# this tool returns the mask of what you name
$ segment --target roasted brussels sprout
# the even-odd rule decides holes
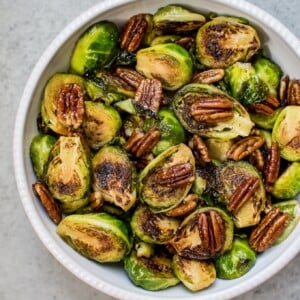
[[[253,122],[259,127],[267,130],[271,130],[273,127],[279,115],[282,110],[282,108],[279,108],[275,110],[273,114],[269,116],[261,114],[255,113],[250,112],[250,117],[252,121]]]
[[[272,135],[272,140],[278,143],[280,150],[280,155],[284,158],[289,161],[300,161],[300,106],[287,106],[281,111],[276,120],[273,128]]]
[[[130,250],[132,246],[131,240],[127,226],[124,222],[111,215],[104,213],[92,213],[81,215],[75,214],[65,217],[59,224],[56,231],[61,238],[76,251],[90,259],[103,263],[120,262]]]
[[[139,192],[140,200],[148,205],[153,212],[157,213],[169,210],[179,205],[188,193],[195,178],[195,161],[190,148],[183,144],[180,144],[169,148],[154,159],[147,166],[140,174],[138,183],[139,185]]]
[[[30,146],[30,156],[33,166],[36,177],[41,180],[44,174],[44,170],[45,166],[48,161],[49,155],[52,147],[55,143],[57,139],[54,136],[42,134],[37,134],[32,140]]]
[[[86,30],[79,39],[73,51],[70,63],[70,71],[77,74],[82,75],[88,71],[92,70],[96,68],[105,68],[109,67],[113,59],[117,55],[118,49],[118,44],[119,34],[117,26],[113,23],[108,21],[102,21],[93,25]]]
[[[254,265],[256,261],[256,254],[254,250],[252,250],[248,243],[248,241],[240,238],[235,238],[233,242],[231,250],[223,254],[215,260],[215,264],[218,278],[227,279],[233,279],[238,278],[242,276],[248,272]]]
[[[134,284],[143,288],[144,289],[152,291],[161,290],[175,285],[179,283],[179,279],[176,277],[172,268],[172,261],[168,258],[161,254],[156,254],[150,257],[138,257],[136,251],[132,250],[131,254],[124,259],[124,267],[127,274],[131,280]]]
[[[225,68],[238,61],[247,61],[257,52],[260,47],[260,40],[254,28],[244,23],[244,20],[237,18],[220,16],[204,24],[199,30],[196,37],[196,50],[198,59],[200,63],[210,68]]]
[[[207,186],[207,181],[203,178],[199,176],[196,175],[196,178],[192,186],[191,191],[199,196],[203,195],[202,194],[205,190]]]
[[[208,148],[211,159],[219,163],[227,160],[227,153],[233,144],[233,141],[231,140],[225,140],[213,138],[209,138],[205,141],[207,148]]]
[[[141,240],[145,242],[157,244],[164,244],[171,240],[174,236],[177,229],[179,225],[179,221],[177,219],[169,217],[163,214],[154,214],[150,209],[145,206],[141,206],[136,209],[132,217],[131,224],[131,228],[134,234]]]
[[[272,192],[273,196],[279,199],[291,199],[295,197],[300,191],[300,162],[293,162],[287,168],[279,177],[276,181],[273,187]]]
[[[139,242],[135,244],[136,256],[139,257],[144,257],[149,258],[154,255],[155,251],[154,249],[154,245],[152,244],[147,243],[143,242]]]
[[[122,124],[121,118],[118,112],[112,107],[99,102],[85,101],[85,115],[82,126],[83,126],[84,135],[89,146],[93,149],[98,149],[102,146],[112,141],[118,134]]]
[[[254,124],[251,121],[249,115],[245,109],[240,103],[212,85],[195,83],[186,85],[175,94],[173,105],[175,113],[185,129],[192,133],[194,133],[204,137],[218,138],[227,140],[232,139],[238,136],[248,136]],[[219,121],[215,118],[213,108],[208,113],[210,102],[216,102],[211,105],[221,105],[225,100],[228,108],[225,112],[230,114],[230,119],[225,120],[222,118]],[[206,111],[202,115],[207,116],[209,122],[203,121],[197,121],[192,115],[192,108],[197,109],[198,104],[205,106]],[[215,116],[217,117],[223,117],[218,115]]]
[[[164,89],[173,91],[181,87],[186,84],[190,81],[192,76],[193,62],[189,52],[182,47],[176,44],[170,43],[165,44],[161,44],[142,49],[137,52],[137,61],[136,70],[141,73],[148,78],[155,78],[160,80]]]
[[[125,151],[118,147],[106,145],[99,150],[92,160],[93,178],[93,189],[100,192],[106,201],[110,202],[121,208],[125,211],[127,211],[132,207],[136,200],[136,171],[134,165],[129,159]]]
[[[151,43],[151,46],[154,46],[159,44],[174,43],[181,38],[179,35],[165,35],[161,36],[158,36],[153,39]]]
[[[153,23],[155,32],[159,35],[165,34],[169,34],[186,33],[197,29],[204,24],[206,19],[203,15],[196,13],[190,10],[178,5],[169,5],[161,8],[154,14],[153,19]]]
[[[88,197],[84,197],[84,198],[77,200],[65,202],[61,202],[59,206],[61,210],[64,214],[70,214],[75,212],[80,214],[81,212],[89,203]]]
[[[91,175],[90,162],[84,147],[81,142],[80,137],[68,137],[60,136],[56,143],[52,147],[49,157],[49,161],[45,173],[45,181],[53,197],[64,203],[70,203],[85,198],[89,192],[91,180]]]

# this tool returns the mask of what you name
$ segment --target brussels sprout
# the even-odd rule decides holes
[[[254,28],[245,24],[243,20],[236,18],[220,16],[213,19],[202,26],[199,30],[196,37],[196,49],[198,60],[204,65],[210,68],[225,68],[238,61],[247,61],[257,52],[260,47],[260,40]]]
[[[82,75],[88,71],[92,70],[96,68],[105,68],[109,67],[113,59],[118,53],[118,44],[119,34],[117,26],[113,23],[108,21],[102,21],[93,25],[86,30],[79,39],[73,51],[70,63],[70,71],[77,74]]]
[[[155,32],[153,26],[153,15],[151,14],[143,14],[143,16],[147,23],[147,28],[142,41],[142,46],[147,47],[151,45],[152,41],[155,37]]]
[[[256,261],[256,254],[254,250],[252,250],[248,243],[248,241],[240,238],[235,238],[233,242],[232,249],[222,255],[215,260],[215,264],[218,278],[227,279],[233,279],[238,278],[242,276],[248,272],[254,265]]]
[[[125,151],[121,150],[119,147],[106,145],[99,150],[92,160],[93,178],[93,187],[95,191],[100,191],[105,200],[112,203],[126,211],[127,211],[132,207],[136,200],[136,171],[134,165],[129,159]]]
[[[211,85],[195,83],[186,85],[175,94],[173,105],[174,111],[184,128],[190,132],[205,137],[217,138],[226,140],[234,138],[238,136],[248,136],[254,124],[251,121],[249,115],[243,106],[238,102],[217,88]],[[215,124],[210,124],[202,122],[197,122],[192,116],[190,111],[193,103],[202,98],[225,98],[232,101],[233,105],[233,118],[229,120],[220,122]]]
[[[84,132],[85,137],[88,144],[92,149],[98,149],[102,146],[112,141],[118,134],[122,124],[121,118],[118,112],[112,107],[99,102],[85,101],[85,116],[82,124]]]
[[[191,171],[191,178],[195,173],[195,161],[191,150],[184,144],[180,144],[169,148],[152,160],[140,174],[138,183],[139,185],[139,192],[140,200],[148,205],[153,212],[157,213],[169,210],[179,205],[188,193],[193,183],[189,183],[176,187],[172,187],[162,184],[160,174],[167,172],[171,168],[180,165],[188,166]]]
[[[198,291],[208,287],[215,281],[216,277],[216,271],[214,265],[211,261],[204,261],[184,258],[178,255],[174,255],[172,261],[175,274],[180,280],[189,290],[194,291]]]
[[[280,109],[276,109],[273,114],[269,116],[261,114],[254,113],[250,113],[250,117],[253,122],[259,127],[267,130],[271,130],[273,127],[279,115],[282,110],[282,108],[278,108]]]
[[[136,251],[132,250],[131,254],[124,259],[124,267],[127,274],[131,280],[134,284],[143,288],[144,289],[152,291],[161,290],[175,285],[179,283],[179,279],[175,276],[172,267],[172,260],[162,255],[156,254],[149,258],[145,257],[138,257]]]
[[[114,106],[118,109],[122,111],[126,112],[130,114],[136,114],[137,112],[135,106],[133,104],[132,99],[127,99],[125,100],[124,100],[114,103]]]
[[[45,180],[52,195],[62,203],[73,202],[85,198],[90,188],[91,177],[90,162],[84,147],[81,142],[80,137],[68,137],[60,136],[56,143],[52,147],[49,157],[49,161],[45,173]]]
[[[245,184],[245,182],[251,178],[257,178],[259,181],[258,187],[250,199],[236,212],[233,211],[234,221],[237,228],[242,228],[255,225],[259,223],[260,219],[260,213],[264,210],[266,201],[266,196],[264,186],[261,178],[258,172],[255,167],[248,163],[244,161],[237,162],[229,161],[219,166],[217,173],[218,191],[221,196],[219,200],[229,205],[231,197],[233,194],[241,184]]]
[[[161,44],[142,49],[137,52],[137,61],[136,70],[141,73],[148,78],[154,78],[159,79],[162,83],[163,88],[167,90],[175,90],[181,87],[190,81],[192,76],[193,62],[189,52],[182,47],[176,44],[170,43],[165,44]]]
[[[55,143],[57,139],[51,135],[39,134],[32,139],[30,146],[30,156],[33,166],[36,177],[41,180],[44,174],[44,169],[49,157],[50,152],[52,147]]]
[[[224,140],[213,138],[208,138],[205,142],[209,152],[211,159],[216,161],[219,162],[223,162],[227,160],[227,153],[233,144],[233,141],[231,140]]]
[[[289,161],[300,161],[300,106],[287,106],[281,111],[276,120],[273,128],[272,135],[272,140],[278,143],[280,151],[280,155],[284,158]]]
[[[272,195],[277,198],[280,199],[290,199],[295,197],[300,191],[300,162],[293,162],[279,177],[276,181],[273,187],[272,191]]]
[[[177,229],[179,225],[179,221],[174,218],[168,217],[162,214],[154,214],[150,209],[145,206],[142,206],[136,209],[132,217],[131,223],[131,228],[134,234],[140,239],[145,242],[157,244],[164,244],[171,240],[174,236]]]
[[[84,92],[84,80],[80,76],[71,74],[61,74],[59,73],[52,76],[47,83],[44,91],[43,98],[41,104],[41,113],[42,119],[46,126],[56,133],[62,135],[68,135],[69,131],[67,127],[60,123],[57,117],[57,102],[62,88],[67,84],[78,84]]]
[[[233,237],[233,223],[228,215],[221,209],[214,207],[206,207],[204,208],[199,208],[192,213],[183,220],[178,229],[175,236],[170,243],[175,249],[178,255],[187,258],[200,260],[204,259],[215,258],[231,248]]]
[[[60,203],[59,207],[63,213],[68,214],[75,213],[73,212],[80,213],[82,209],[83,211],[89,203],[88,197],[87,197],[77,200],[65,202]]]
[[[163,34],[184,33],[192,31],[197,29],[204,24],[206,20],[204,16],[178,5],[169,5],[161,8],[154,14],[153,18],[154,28],[155,32],[159,35]]]
[[[144,257],[149,258],[154,255],[154,245],[152,244],[147,243],[143,242],[139,242],[135,244],[136,256],[139,257]]]
[[[205,190],[207,186],[207,181],[203,178],[199,176],[196,176],[196,178],[192,186],[191,191],[199,196],[203,195],[202,194]]]
[[[181,38],[179,35],[165,35],[161,36],[158,36],[153,39],[151,43],[151,46],[154,46],[159,44],[174,43]]]
[[[275,245],[280,243],[286,239],[297,225],[299,223],[300,219],[300,203],[296,200],[288,200],[290,201],[286,201],[274,204],[273,207],[277,207],[280,208],[283,213],[287,213],[290,215],[289,222],[287,226],[284,231],[278,239],[276,240]]]
[[[82,255],[88,258],[102,263],[117,262],[121,261],[130,250],[132,246],[127,224],[115,217],[105,213],[90,213],[92,214],[77,215],[75,214],[65,217],[59,224],[56,231],[59,236],[71,247]]]

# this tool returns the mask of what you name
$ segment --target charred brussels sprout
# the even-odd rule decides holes
[[[142,206],[136,209],[132,217],[131,223],[131,227],[134,234],[140,239],[145,242],[157,244],[164,244],[173,238],[177,229],[179,225],[179,221],[174,218],[168,217],[162,214],[154,214],[150,209],[145,206]]]
[[[148,78],[155,78],[160,80],[163,86],[167,90],[175,90],[181,87],[190,81],[192,76],[193,62],[189,52],[182,47],[176,44],[170,43],[165,44],[161,44],[142,49],[137,52],[137,61],[136,70],[141,73]]]
[[[188,84],[178,91],[175,95],[173,105],[175,113],[186,130],[204,137],[218,138],[227,140],[232,139],[238,136],[248,136],[254,124],[251,121],[248,113],[240,103],[229,96],[228,95],[212,85],[194,83],[196,84]],[[210,102],[216,102],[213,104],[218,105],[224,101],[226,101],[228,106],[226,113],[230,113],[230,119],[225,120],[221,119],[218,121],[213,123],[204,121],[197,121],[192,115],[193,106],[197,108],[198,104],[209,108]],[[213,106],[211,112],[206,111],[201,115],[206,115],[208,118],[214,113]]]
[[[55,143],[56,141],[58,139],[50,135],[41,134],[37,134],[32,140],[30,146],[30,156],[33,166],[36,177],[40,179],[42,178],[44,174],[44,170],[45,166],[48,161],[49,155],[52,147]]]
[[[178,255],[173,255],[173,265],[174,271],[176,275],[180,280],[189,290],[194,291],[198,291],[208,287],[215,281],[216,277],[216,271],[214,265],[211,261],[204,261],[184,258]]]
[[[139,177],[139,192],[140,200],[148,205],[153,212],[157,213],[169,210],[179,205],[188,193],[195,178],[195,161],[190,148],[183,144],[180,144],[169,148],[154,159],[147,166],[141,173]]]
[[[247,61],[257,52],[260,47],[260,40],[254,28],[248,25],[244,24],[244,20],[236,18],[220,16],[204,24],[199,30],[196,37],[196,50],[198,59],[200,63],[210,68],[225,68],[238,61]]]
[[[102,146],[112,141],[118,134],[122,124],[121,118],[118,112],[112,107],[99,102],[85,101],[85,116],[83,122],[83,128],[85,137],[89,146],[93,149],[98,149]]]
[[[111,215],[104,213],[90,213],[92,214],[76,215],[76,214],[65,217],[59,224],[57,228],[57,233],[65,242],[82,255],[97,262],[106,263],[117,262],[121,261],[131,248],[131,241],[127,225],[122,221]]]
[[[235,238],[231,249],[216,259],[215,264],[218,278],[227,279],[233,279],[238,278],[242,276],[248,272],[254,265],[256,261],[256,254],[254,250],[252,250],[247,241],[239,238]]]
[[[280,109],[276,109],[273,114],[269,116],[261,114],[254,113],[250,113],[250,117],[253,122],[259,127],[267,130],[271,130],[274,126],[275,122],[279,115],[282,110],[282,108],[278,108]]]
[[[276,119],[272,133],[272,140],[278,143],[280,150],[280,155],[284,158],[289,161],[300,161],[300,106],[288,106],[282,110]]]
[[[178,277],[177,279],[172,268],[172,260],[160,254],[156,254],[150,257],[138,257],[137,253],[134,249],[129,256],[125,257],[124,262],[124,267],[129,277],[135,285],[142,287],[144,289],[152,291],[162,290],[175,285],[179,283]]]
[[[126,152],[117,147],[109,145],[102,147],[94,157],[92,161],[93,177],[93,189],[100,192],[106,201],[110,202],[121,208],[125,211],[127,211],[132,207],[136,200],[136,171],[134,166],[127,156]]]
[[[82,75],[88,71],[92,70],[96,68],[104,68],[109,67],[113,59],[117,55],[118,49],[118,44],[119,34],[117,26],[113,23],[108,21],[102,21],[93,25],[86,30],[79,39],[73,51],[70,64],[70,69],[72,73],[76,73]]]

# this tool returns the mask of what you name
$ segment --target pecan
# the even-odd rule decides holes
[[[240,210],[251,198],[259,187],[259,179],[254,177],[250,178],[245,180],[239,185],[231,196],[229,200],[227,207],[229,211],[233,212],[235,216]]]
[[[51,194],[43,183],[39,181],[36,182],[36,183],[32,185],[32,187],[34,194],[38,197],[49,216],[54,222],[56,224],[58,224],[62,219],[62,215],[60,210],[59,209],[57,204]]]
[[[121,37],[120,48],[128,52],[132,52],[138,49],[140,45],[144,38],[147,28],[148,24],[145,18],[144,14],[139,14],[131,17],[125,25],[122,31]]]
[[[287,101],[288,105],[300,105],[300,80],[290,80],[288,85],[287,94]]]
[[[269,95],[266,99],[266,100],[262,102],[249,105],[248,108],[251,111],[258,114],[262,114],[268,116],[269,116],[273,115],[277,107],[278,108],[280,105],[280,103],[276,97],[272,95]]]
[[[261,134],[259,129],[254,127],[251,129],[251,130],[249,135],[252,136],[260,136]]]
[[[202,138],[196,135],[195,134],[189,142],[189,146],[193,151],[195,155],[196,158],[201,162],[207,163],[211,162],[211,160],[208,149],[205,143]]]
[[[84,93],[80,85],[73,83],[75,84],[66,84],[60,89],[59,96],[57,104],[57,113],[56,111],[58,121],[64,126],[71,130],[75,130],[75,129],[79,128],[83,121],[84,111]]]
[[[250,236],[249,241],[250,246],[257,252],[263,252],[268,248],[272,246],[272,245],[279,237],[283,232],[287,226],[290,218],[289,214],[281,212],[279,208],[274,208],[269,211],[261,221],[257,227],[253,230]]]
[[[128,140],[125,145],[125,150],[132,153],[133,154],[138,158],[142,157],[153,149],[154,146],[156,145],[160,138],[160,131],[156,127],[152,127],[145,135],[140,129],[136,128]]]
[[[193,49],[194,47],[195,41],[193,37],[183,37],[179,39],[178,39],[175,43],[179,45],[188,50]]]
[[[103,198],[100,192],[94,192],[89,195],[88,200],[90,204],[90,206],[94,211],[98,211],[102,206],[104,202]]]
[[[289,76],[285,75],[281,78],[278,91],[279,99],[282,107],[287,105],[287,91],[289,83]]]
[[[216,123],[229,120],[233,117],[233,112],[232,110],[233,106],[233,102],[230,100],[225,98],[217,97],[213,98],[203,97],[198,99],[191,105],[190,112],[192,116],[195,120],[199,122],[212,123]]]
[[[249,155],[261,147],[264,143],[264,138],[260,136],[250,136],[243,138],[234,144],[232,146],[227,153],[227,158],[230,159],[237,161],[241,160]]]
[[[181,163],[172,166],[164,170],[157,172],[156,176],[156,180],[157,184],[171,188],[175,188],[185,186],[194,182],[195,178],[195,177],[192,165],[189,163]]]
[[[128,84],[137,89],[140,84],[144,78],[141,74],[134,70],[129,68],[119,67],[118,67],[115,72],[117,76],[121,78],[123,80]]]
[[[197,73],[193,76],[192,81],[194,83],[204,83],[209,84],[217,82],[223,79],[225,73],[224,69],[210,69],[199,73]]]
[[[170,210],[165,213],[167,216],[174,217],[184,216],[188,214],[197,206],[198,198],[199,198],[197,194],[189,194],[182,202],[180,205]]]
[[[160,103],[162,99],[162,85],[160,81],[156,79],[143,79],[140,84],[136,92],[134,103],[139,107],[147,111],[150,111],[156,113],[158,112]]]
[[[269,154],[267,160],[265,172],[265,187],[268,192],[271,192],[274,184],[278,177],[280,166],[280,152],[279,147],[277,143],[273,142],[269,150]]]
[[[262,151],[259,149],[256,150],[250,154],[249,158],[249,162],[254,166],[261,172],[263,171],[264,167],[264,157]]]

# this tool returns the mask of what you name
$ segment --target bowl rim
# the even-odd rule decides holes
[[[26,118],[36,85],[43,72],[57,51],[70,36],[92,19],[109,10],[121,5],[139,1],[137,0],[105,0],[100,3],[93,6],[82,13],[61,31],[43,53],[33,69],[26,83],[19,105],[15,122],[13,141],[13,154],[15,178],[20,198],[27,216],[34,230],[42,242],[52,255],[65,267],[77,277],[87,284],[104,293],[120,299],[141,300],[139,299],[150,300],[154,297],[139,294],[114,286],[104,281],[93,275],[65,253],[55,241],[51,239],[44,224],[39,217],[33,204],[31,193],[26,179],[24,153],[24,133]],[[232,288],[226,290],[226,296],[222,290],[211,295],[192,294],[195,299],[199,297],[204,300],[213,299],[228,299],[237,296],[250,290],[267,280],[281,269],[300,252],[300,236],[286,249],[283,254],[269,266],[252,277]],[[293,52],[300,58],[300,42],[295,35],[288,30],[284,25],[268,13],[253,4],[243,0],[212,0],[210,1],[238,9],[246,13],[266,26],[271,27],[276,34],[291,46]],[[172,297],[174,300],[183,298]],[[264,272],[264,276],[260,275]]]

